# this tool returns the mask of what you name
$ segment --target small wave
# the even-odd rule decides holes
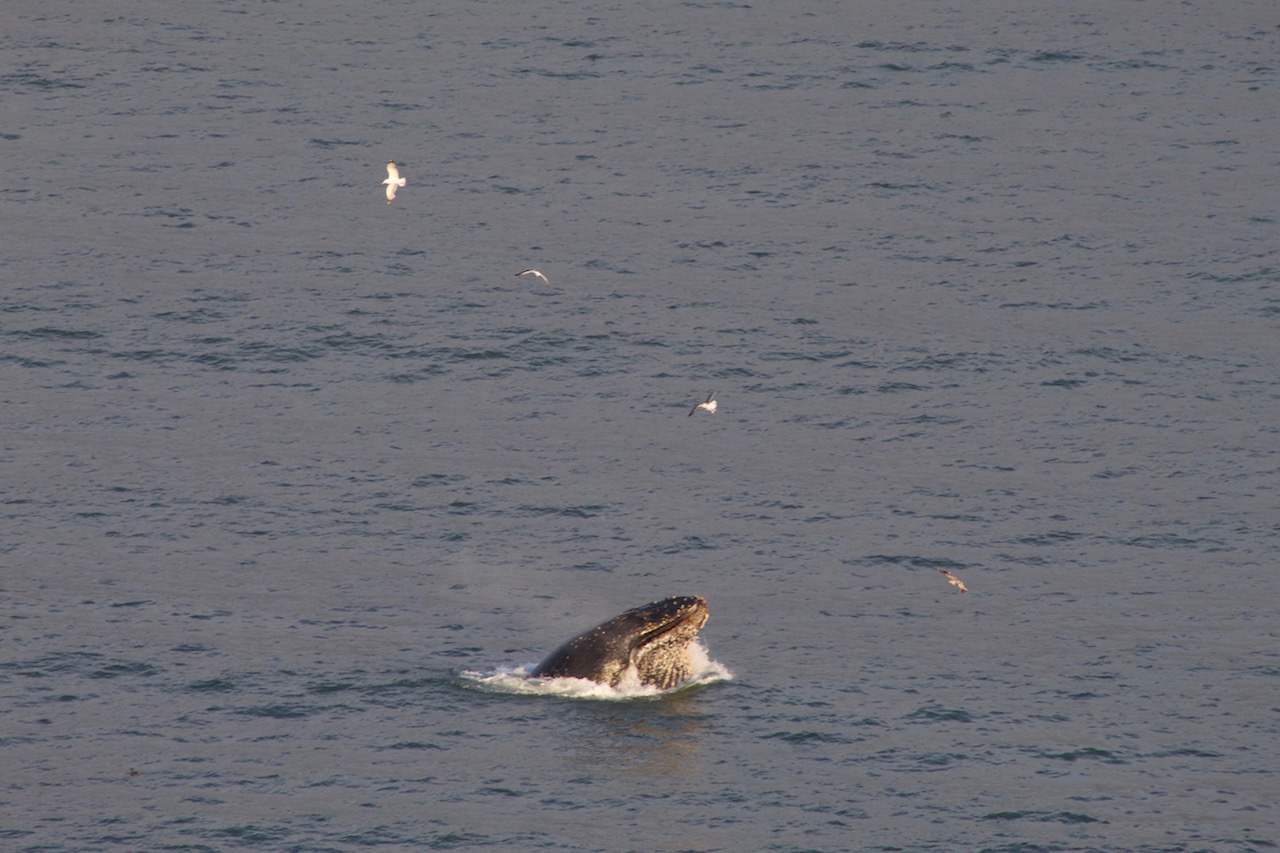
[[[619,701],[654,698],[674,694],[720,681],[732,680],[734,676],[726,666],[710,658],[704,646],[695,641],[690,648],[694,674],[688,679],[675,687],[665,690],[641,684],[633,677],[614,687],[585,679],[568,677],[558,678],[531,677],[529,673],[536,667],[536,663],[500,667],[488,672],[465,670],[458,675],[463,686],[485,692],[522,695],[557,696],[562,698]]]

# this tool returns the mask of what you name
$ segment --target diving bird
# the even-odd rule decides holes
[[[516,274],[515,277],[521,277],[531,275],[542,280],[545,284],[549,284],[549,281],[545,275],[539,270],[530,268],[531,269],[526,269]]]
[[[689,413],[690,417],[700,409],[704,409],[713,415],[716,412],[718,403],[714,398],[716,393],[714,391],[710,393],[705,401],[694,406]]]
[[[387,178],[382,182],[386,187],[386,195],[387,203],[390,204],[395,199],[397,188],[406,186],[406,179],[401,177],[394,161],[389,161],[386,166],[387,170]]]
[[[709,617],[706,600],[696,596],[677,596],[631,609],[571,639],[552,652],[530,674],[534,677],[558,678],[562,677],[581,678],[616,687],[627,677],[634,676],[640,683],[666,690],[682,684],[694,674],[689,647]]]

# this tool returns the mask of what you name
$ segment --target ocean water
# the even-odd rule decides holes
[[[480,849],[607,851],[1258,851],[1280,846],[1280,658],[1275,585],[1280,526],[1280,231],[1276,214],[1280,11],[1271,3],[794,3],[158,2],[8,2],[0,12],[0,214],[0,762],[0,847],[16,851]],[[512,672],[590,625],[660,596],[706,597],[705,653],[734,676],[664,696],[589,698],[482,690],[465,674]],[[408,182],[389,206],[379,185],[392,158]],[[687,413],[714,390],[719,411]]]

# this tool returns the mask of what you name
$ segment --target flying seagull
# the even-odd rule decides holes
[[[689,413],[690,417],[700,409],[704,409],[713,415],[716,412],[718,403],[714,398],[716,393],[714,391],[710,393],[705,401],[694,406]]]
[[[381,183],[386,185],[386,193],[387,203],[390,204],[395,199],[397,188],[406,186],[406,179],[401,177],[394,161],[389,161],[386,166],[388,177]]]
[[[542,280],[545,284],[549,284],[549,281],[545,275],[539,270],[530,268],[531,269],[526,269],[516,274],[515,277],[521,277],[531,275]]]
[[[957,587],[961,593],[967,593],[968,591],[966,586],[961,579],[960,579],[948,570],[944,569],[938,569],[947,579],[950,584]]]

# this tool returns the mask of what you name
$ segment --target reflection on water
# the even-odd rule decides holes
[[[547,738],[557,740],[566,768],[594,776],[607,766],[612,775],[625,774],[633,777],[675,780],[700,775],[707,748],[700,735],[712,719],[696,698],[697,686],[638,705],[575,705],[571,718],[563,727],[553,727]]]

